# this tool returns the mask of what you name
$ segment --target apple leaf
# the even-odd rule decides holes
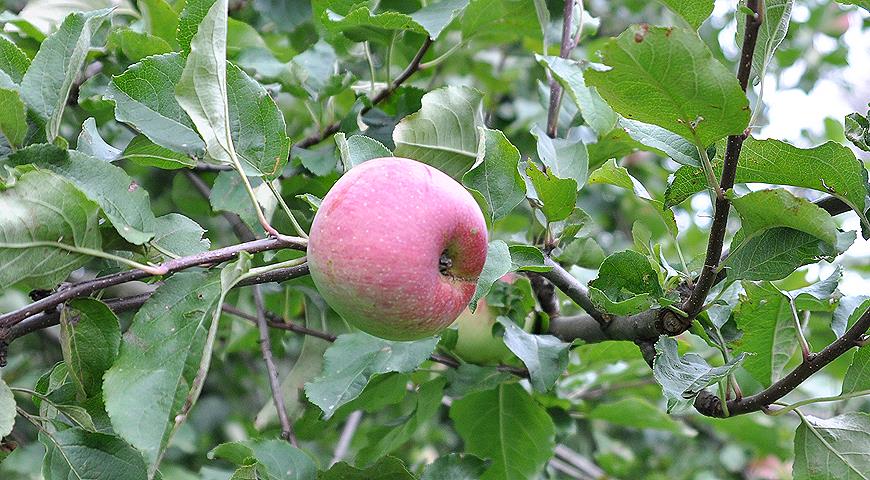
[[[396,156],[410,158],[430,165],[458,179],[474,164],[478,154],[478,127],[484,127],[481,92],[469,87],[447,86],[426,93],[422,98],[422,106],[419,111],[403,118],[395,127],[392,137],[396,147],[394,151]]]
[[[69,181],[53,173],[38,169],[25,172],[17,180],[13,187],[0,191],[0,245],[44,241],[61,242],[78,247],[99,249],[101,245],[98,220],[99,206],[90,200]],[[89,260],[88,256],[50,247],[12,248],[0,248],[0,290],[16,285],[33,288],[53,288],[70,274]]]
[[[368,439],[368,444],[360,450],[354,462],[360,465],[367,465],[375,463],[377,459],[391,453],[409,441],[418,429],[425,425],[437,413],[440,406],[446,381],[445,377],[440,377],[422,384],[417,390],[416,406],[413,413],[404,418],[403,422],[396,424],[377,426],[370,430],[367,435]]]
[[[856,112],[846,116],[844,122],[846,138],[856,146],[862,150],[866,151],[870,151],[870,122],[867,117]]]
[[[436,3],[432,3],[415,12],[410,14],[411,18],[428,32],[430,37],[433,41],[437,39],[444,30],[453,20],[461,15],[468,5],[470,0],[443,0]]]
[[[142,14],[142,18],[146,30],[151,34],[161,38],[174,47],[179,46],[176,37],[176,33],[178,25],[178,14],[166,0],[140,0],[138,5]]]
[[[716,60],[696,32],[688,29],[656,27],[643,24],[631,27],[603,47],[604,62],[612,69],[605,71],[585,71],[587,83],[597,88],[600,95],[618,112],[627,118],[657,125],[678,134],[703,148],[728,135],[742,133],[748,125],[750,111],[747,98],[732,72]],[[676,68],[677,65],[691,65],[693,68]]]
[[[512,267],[511,256],[509,248],[505,242],[501,240],[495,240],[489,243],[486,258],[483,269],[478,279],[475,291],[469,303],[469,308],[473,313],[477,306],[478,300],[486,296],[495,282],[510,271]]]
[[[489,463],[480,458],[470,454],[451,453],[446,455],[441,456],[426,467],[420,480],[478,480],[483,474],[489,465]]]
[[[146,58],[140,62],[130,66],[124,73],[113,77],[108,87],[106,97],[115,102],[115,117],[117,121],[132,125],[157,145],[174,152],[184,153],[188,156],[201,156],[206,146],[195,130],[194,124],[175,98],[175,86],[181,77],[184,66],[184,59],[178,52]],[[189,166],[196,164],[191,160]]]
[[[741,220],[741,229],[737,234],[742,242],[768,229],[778,227],[786,227],[812,235],[830,245],[836,245],[838,228],[834,218],[822,208],[807,200],[796,196],[784,189],[770,189],[751,192],[738,198],[731,195],[732,204],[740,216]]]
[[[566,343],[551,335],[537,335],[526,332],[507,317],[500,317],[496,320],[504,327],[504,342],[511,351],[520,358],[529,370],[531,382],[535,390],[542,392],[549,391],[567,367],[570,343]]]
[[[14,426],[16,414],[16,402],[12,391],[2,378],[0,376],[0,439],[10,434]]]
[[[92,397],[101,393],[103,375],[112,365],[117,357],[121,338],[120,324],[116,315],[103,303],[93,298],[78,298],[70,302],[69,306],[75,314],[67,309],[61,317],[61,347],[65,361],[69,368],[70,376],[82,398]]]
[[[123,478],[133,480],[144,480],[148,478],[146,467],[141,455],[132,447],[116,436],[103,433],[90,432],[79,428],[70,428],[48,434],[46,430],[39,434],[40,442],[45,446],[46,451],[42,466],[42,474],[45,480],[75,478],[82,478],[83,473],[97,471],[101,478]]]
[[[601,97],[595,88],[587,86],[584,77],[583,69],[580,63],[569,59],[564,59],[557,56],[543,56],[535,54],[538,63],[547,68],[567,92],[582,114],[584,120],[599,136],[603,136],[615,128],[619,117]]]
[[[870,296],[858,295],[860,296],[843,296],[834,311],[831,326],[833,332],[839,337],[844,335],[847,329],[859,319],[870,307]]]
[[[795,458],[793,470],[795,480],[864,480],[870,468],[870,451],[867,447],[870,443],[870,413],[852,412],[827,419],[823,419],[805,415],[801,415],[801,423],[795,432],[794,441]]]
[[[374,337],[362,332],[341,334],[324,354],[324,367],[320,376],[313,381],[305,384],[305,392],[308,399],[322,410],[326,419],[330,418],[339,407],[359,396],[373,375],[394,372],[404,373],[412,371],[428,358],[434,349],[438,341],[437,337],[411,342],[390,341]]]
[[[817,262],[821,259],[832,261],[848,247],[855,239],[855,232],[837,233],[838,245],[831,245],[808,233],[784,227],[776,227],[767,229],[738,245],[734,244],[734,248],[724,262],[729,278],[735,280],[781,280],[801,266]]]
[[[546,265],[543,253],[536,247],[528,245],[510,245],[509,250],[512,265],[510,271],[521,271],[544,272],[552,270],[551,266]]]
[[[254,468],[257,474],[256,478],[288,480],[306,480],[315,478],[317,470],[315,463],[303,450],[299,449],[280,439],[262,439],[260,440],[248,440],[221,444],[209,451],[208,459],[220,458],[242,467],[249,466]]]
[[[668,157],[681,164],[700,168],[700,155],[696,146],[681,136],[659,126],[628,119],[620,118],[619,125],[632,139]]]
[[[577,182],[571,178],[563,179],[549,173],[542,172],[534,162],[529,162],[527,167],[526,172],[541,204],[541,209],[549,223],[566,219],[573,211],[576,203],[577,191]]]
[[[466,451],[475,455],[493,460],[492,466],[481,476],[481,480],[494,480],[499,479],[522,480],[534,477],[552,456],[555,446],[555,431],[553,421],[544,408],[540,405],[517,383],[502,383],[495,389],[470,394],[454,401],[450,410],[450,417],[464,442]]]
[[[176,417],[181,413],[192,386],[203,356],[207,333],[220,292],[220,278],[216,273],[182,272],[171,276],[159,287],[134,316],[130,329],[125,333],[118,358],[104,376],[103,391],[106,409],[115,431],[139,450],[153,470],[166,447],[176,426]]]
[[[360,6],[354,5],[352,9],[339,13],[330,9],[326,10],[321,18],[322,23],[327,30],[335,34],[342,34],[351,40],[359,42],[368,41],[376,41],[383,44],[389,44],[394,31],[403,31],[426,34],[426,30],[409,15],[394,11],[385,11],[374,15],[368,6]]]
[[[866,345],[861,347],[855,352],[850,365],[845,374],[843,382],[841,394],[845,395],[856,392],[870,390],[870,346]]]
[[[392,153],[381,143],[373,138],[362,135],[353,135],[347,138],[343,132],[339,132],[334,137],[345,172],[358,165],[368,160],[379,158],[392,156]]]
[[[756,44],[752,60],[751,77],[752,83],[757,84],[771,62],[778,47],[784,39],[788,31],[794,0],[765,0],[761,5],[765,10],[761,12],[763,20],[758,30]],[[736,42],[738,47],[742,47],[747,15],[737,13],[737,22]],[[738,5],[745,7],[747,1],[741,0]]]
[[[154,234],[154,216],[152,212],[148,193],[135,182],[122,168],[79,152],[63,150],[52,145],[44,144],[37,144],[25,148],[10,156],[10,162],[19,165],[31,163],[63,176],[68,179],[91,200],[99,204],[106,216],[121,236],[133,244],[140,245],[151,239]]]
[[[11,147],[18,148],[22,146],[27,132],[27,127],[26,108],[18,93],[12,89],[0,88],[0,137],[5,137]]]
[[[46,137],[50,143],[57,137],[67,99],[75,81],[84,65],[88,53],[94,41],[96,32],[111,13],[113,9],[103,9],[83,13],[77,12],[69,14],[58,29],[44,40],[21,81],[21,97],[30,108],[45,124]]]
[[[865,216],[868,175],[861,162],[849,148],[831,141],[809,149],[801,149],[775,139],[758,140],[750,137],[744,142],[736,172],[735,183],[761,183],[808,188],[830,194],[842,200],[854,210],[866,225],[867,221]],[[700,169],[684,166],[676,172],[665,194],[665,205],[672,206],[682,202],[696,192],[703,191],[707,184],[703,173]],[[721,175],[722,161],[718,160],[713,166],[717,176]]]
[[[615,401],[599,404],[586,413],[587,418],[605,421],[614,425],[619,425],[631,428],[639,428],[668,431],[680,435],[685,435],[689,429],[669,415],[664,412],[657,406],[642,398],[636,397],[626,397]]]
[[[128,159],[137,164],[145,166],[151,166],[168,170],[192,167],[196,165],[196,159],[182,153],[178,153],[161,146],[154,143],[145,135],[139,134],[130,141],[121,154],[119,158]]]
[[[710,16],[713,11],[714,4],[714,0],[658,0],[685,20],[691,27],[697,30],[706,19]]]
[[[81,131],[78,137],[76,145],[76,150],[84,154],[105,162],[113,162],[119,159],[121,151],[106,142],[100,134],[95,121],[93,117],[90,117],[83,122]]]
[[[6,74],[13,83],[20,84],[31,62],[27,54],[16,45],[4,37],[0,37],[0,71]]]
[[[704,389],[726,378],[738,368],[745,359],[746,354],[742,353],[733,357],[727,364],[717,367],[711,367],[699,354],[691,353],[679,356],[677,341],[670,337],[661,336],[655,345],[656,353],[653,368],[654,377],[661,387],[668,403],[668,413],[677,413],[688,409],[692,404],[696,396]]]
[[[524,38],[537,46],[541,44],[542,36],[533,2],[526,0],[471,0],[462,17],[461,24],[462,39],[467,42],[473,38],[476,42],[505,44],[516,42]]]
[[[416,478],[405,466],[400,459],[391,456],[387,456],[382,458],[372,465],[366,468],[357,468],[352,466],[345,462],[340,462],[333,465],[327,470],[319,473],[316,480],[369,480],[373,479],[406,480],[415,480]]]
[[[620,315],[629,315],[638,313],[649,308],[664,294],[659,281],[658,273],[654,270],[647,257],[637,252],[628,250],[612,254],[606,258],[599,268],[598,277],[589,283],[589,291],[590,299],[600,308],[609,313]]]
[[[107,46],[110,50],[119,51],[131,61],[136,62],[150,56],[173,52],[172,46],[164,39],[145,32],[136,31],[129,28],[122,28],[112,31],[109,37]]]
[[[174,213],[155,218],[155,237],[150,241],[150,245],[160,250],[167,259],[174,257],[187,256],[207,251],[210,246],[210,241],[202,236],[207,232],[197,223],[184,215]]]
[[[507,139],[501,131],[479,127],[481,138],[477,154],[476,166],[463,175],[462,181],[465,186],[478,192],[484,197],[492,221],[505,217],[525,198],[526,188],[525,183],[518,169],[520,158],[520,153]]]
[[[494,389],[500,384],[511,379],[512,375],[506,372],[499,371],[495,366],[483,366],[467,363],[463,363],[458,368],[449,370],[447,374],[450,382],[445,393],[449,396],[455,398],[463,397],[471,393]]]
[[[537,153],[542,163],[547,167],[547,171],[560,178],[573,179],[577,184],[578,191],[586,183],[588,172],[588,153],[585,145],[580,138],[580,129],[573,129],[569,131],[567,138],[550,138],[538,125],[530,132],[537,140]]]

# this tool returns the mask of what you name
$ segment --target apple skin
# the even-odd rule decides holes
[[[480,299],[473,314],[469,308],[462,312],[456,321],[457,329],[457,341],[452,351],[465,361],[470,363],[482,365],[497,364],[506,359],[511,353],[501,337],[493,335],[492,329],[496,321],[496,316],[484,299]]]
[[[312,279],[326,302],[347,321],[361,330],[384,339],[407,341],[429,337],[449,326],[468,305],[485,262],[487,251],[487,232],[485,220],[477,203],[464,187],[447,175],[425,164],[404,158],[386,157],[367,161],[348,171],[328,192],[315,216],[310,233],[307,258]]]

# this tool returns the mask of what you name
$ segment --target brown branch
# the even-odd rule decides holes
[[[143,279],[153,275],[138,269],[134,269],[64,286],[53,293],[26,306],[0,316],[0,341],[8,339],[8,329],[26,318],[39,313],[50,310],[73,298],[84,296],[109,287],[132,281]],[[290,248],[305,251],[307,244],[306,240],[293,237],[286,239],[270,238],[252,241],[169,260],[159,265],[169,274],[192,267],[220,263],[235,258],[240,252],[256,253],[271,250]]]
[[[587,288],[560,265],[551,259],[547,258],[546,265],[552,267],[552,270],[538,274],[545,278],[558,288],[601,325],[607,324],[610,319],[608,315],[597,309],[589,298]]]
[[[286,410],[286,406],[278,378],[277,370],[274,362],[269,333],[269,328],[265,314],[264,304],[261,290],[259,285],[253,286],[253,293],[257,312],[256,319],[256,323],[259,333],[259,338],[258,342],[260,346],[263,359],[267,369],[267,373],[274,404],[276,408],[281,428],[281,437],[295,447],[298,447],[298,442],[294,433],[293,428]]]
[[[550,93],[547,124],[547,135],[552,138],[556,137],[557,133],[559,113],[561,102],[563,92],[561,86],[556,79],[551,77],[550,82]],[[563,10],[563,21],[560,54],[560,58],[568,58],[575,45],[572,38],[571,32],[572,28],[574,0],[565,0]]]
[[[390,85],[381,90],[370,99],[371,104],[363,107],[360,112],[360,115],[367,113],[374,106],[380,103],[389,97],[392,93],[415,73],[420,70],[420,65],[424,56],[432,45],[433,42],[428,36],[409,64],[393,81]],[[340,122],[333,122],[324,129],[314,133],[296,143],[295,146],[301,148],[307,148],[319,143],[328,137],[338,132],[340,127]]]
[[[717,275],[716,271],[722,254],[731,201],[724,197],[716,197],[713,217],[704,264],[701,273],[689,298],[680,308],[689,315],[683,322],[683,326],[687,329],[703,307],[708,293],[715,283]],[[747,14],[740,60],[737,77],[742,90],[746,92],[759,29],[763,19],[759,9],[757,0],[749,0],[746,5],[755,13],[751,15]],[[738,161],[743,142],[748,134],[745,132],[741,134],[729,136],[724,157],[723,169],[720,185],[721,191],[726,191],[734,186]]]
[[[847,332],[821,351],[811,355],[787,375],[764,390],[755,395],[727,401],[729,416],[745,414],[765,409],[795,389],[811,376],[857,345],[857,341],[870,329],[870,309],[852,325]],[[724,417],[720,398],[704,390],[695,400],[695,408],[704,415],[714,417]]]

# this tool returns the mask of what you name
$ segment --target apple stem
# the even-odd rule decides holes
[[[453,265],[453,261],[448,254],[447,249],[441,253],[439,264],[439,270],[442,275],[448,275]]]

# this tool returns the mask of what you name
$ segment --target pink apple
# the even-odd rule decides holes
[[[311,275],[319,291],[329,305],[351,324],[372,335],[391,340],[413,340],[432,336],[450,325],[468,305],[486,258],[487,248],[487,231],[483,214],[472,196],[451,177],[425,164],[404,158],[387,157],[367,161],[347,172],[332,188],[323,200],[312,225],[307,256]]]

